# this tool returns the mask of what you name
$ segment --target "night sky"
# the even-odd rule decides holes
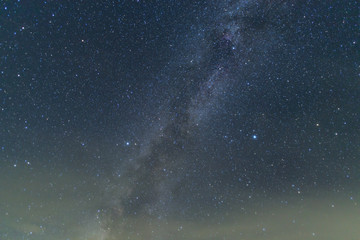
[[[215,211],[279,194],[297,196],[300,200],[305,192],[357,192],[360,181],[360,18],[358,1],[273,1],[269,0],[225,1],[142,1],[23,1],[1,1],[0,8],[0,162],[1,172],[23,170],[32,178],[44,171],[58,175],[69,172],[86,175],[85,184],[100,186],[103,203],[116,219],[138,215],[162,218],[176,215],[180,218],[204,218],[210,209]]]

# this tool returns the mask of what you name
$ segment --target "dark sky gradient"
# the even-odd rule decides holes
[[[254,191],[287,193],[326,188],[334,190],[348,188],[359,183],[360,117],[360,100],[359,1],[124,1],[3,1],[0,7],[0,121],[1,166],[24,165],[31,160],[34,175],[38,166],[52,171],[56,168],[75,169],[99,180],[99,184],[113,186],[104,189],[105,195],[120,199],[116,202],[128,215],[136,212],[163,215],[179,206],[218,205],[221,198],[233,203],[243,198],[241,191]],[[131,191],[116,193],[123,185]]]

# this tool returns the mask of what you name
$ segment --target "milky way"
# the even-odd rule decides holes
[[[269,159],[252,160],[264,143],[260,143],[257,150],[248,147],[254,156],[249,156],[247,150],[238,150],[259,138],[264,139],[266,135],[263,123],[268,128],[279,128],[272,119],[268,110],[251,109],[252,101],[265,101],[263,94],[278,95],[276,88],[283,88],[283,82],[271,82],[271,87],[265,78],[267,74],[277,73],[263,68],[270,64],[277,64],[276,52],[286,54],[287,48],[283,29],[298,6],[287,2],[255,1],[226,3],[209,6],[215,8],[214,19],[206,23],[206,27],[190,35],[187,44],[196,49],[203,48],[195,57],[185,49],[172,61],[172,65],[166,67],[167,84],[172,85],[167,101],[161,104],[158,119],[165,119],[156,130],[152,129],[155,133],[147,142],[139,156],[132,156],[130,161],[121,165],[127,191],[116,195],[120,200],[114,202],[128,215],[144,213],[166,217],[182,200],[187,199],[187,208],[199,201],[206,202],[212,200],[206,199],[213,191],[222,193],[220,189],[209,189],[209,193],[203,192],[199,198],[195,189],[221,184],[229,181],[243,179],[234,189],[240,189],[250,184],[261,185],[265,189],[267,184],[276,185],[279,190],[289,183],[280,183],[282,178],[292,178],[292,163],[306,168],[306,162],[288,162],[293,160],[281,160],[299,154],[287,144],[286,139],[281,140],[281,132],[272,132],[274,144],[280,148],[274,161],[273,146],[264,152]],[[216,126],[221,123],[217,118],[222,115],[232,115],[228,112],[228,106],[232,99],[236,99],[235,111],[239,122],[231,131],[236,131],[235,135],[245,133],[248,140],[231,140],[226,138],[235,138],[225,134],[220,137],[231,144],[227,148],[222,141],[214,147],[203,137],[216,131]],[[177,79],[182,80],[181,84],[174,88]],[[187,63],[180,65],[181,59],[187,59]],[[251,125],[250,121],[254,121],[253,129],[247,129]],[[280,152],[288,148],[290,153]],[[189,197],[188,191],[195,195]]]
[[[328,192],[351,212],[358,206],[356,192],[359,185],[360,104],[359,67],[359,10],[357,1],[246,0],[202,1],[109,1],[4,1],[0,5],[0,168],[5,194],[0,195],[0,209],[5,213],[0,222],[0,239],[151,239],[237,239],[242,236],[246,239],[279,239],[294,227],[300,232],[300,239],[320,236],[311,226],[303,227],[309,217],[315,223],[312,213],[317,207],[305,205],[322,194],[321,204],[328,214],[338,206],[326,197]],[[286,216],[286,223],[273,221],[273,216]],[[277,222],[270,231],[263,216],[268,216],[269,222]],[[311,212],[308,217],[299,216],[304,210]],[[324,229],[333,229],[324,223]]]

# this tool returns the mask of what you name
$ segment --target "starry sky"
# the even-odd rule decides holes
[[[360,179],[359,165],[360,143],[360,39],[359,2],[354,0],[344,1],[273,1],[269,0],[219,1],[147,1],[143,0],[95,1],[1,1],[0,9],[0,167],[31,167],[31,174],[36,175],[38,170],[85,173],[103,189],[103,200],[126,216],[137,214],[167,216],[180,209],[184,218],[192,214],[201,215],[203,209],[214,207],[227,207],[250,198],[251,194],[265,196],[278,193],[299,195],[310,190],[355,191]]]

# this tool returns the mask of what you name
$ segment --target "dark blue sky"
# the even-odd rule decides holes
[[[283,192],[292,191],[292,185],[313,188],[319,185],[337,189],[359,181],[359,165],[360,121],[359,3],[355,1],[291,1],[191,1],[140,1],[3,1],[0,7],[0,120],[1,164],[10,165],[30,159],[35,165],[53,168],[58,164],[111,179],[120,171],[133,180],[134,192],[122,200],[125,207],[129,212],[157,201],[162,195],[154,190],[160,185],[167,185],[168,196],[176,195],[177,199],[191,201],[198,197],[193,193],[202,191],[201,200],[219,192],[236,200],[236,190],[253,188]],[[135,195],[143,195],[142,201],[134,201]],[[169,197],[164,204],[172,204],[173,198]]]

